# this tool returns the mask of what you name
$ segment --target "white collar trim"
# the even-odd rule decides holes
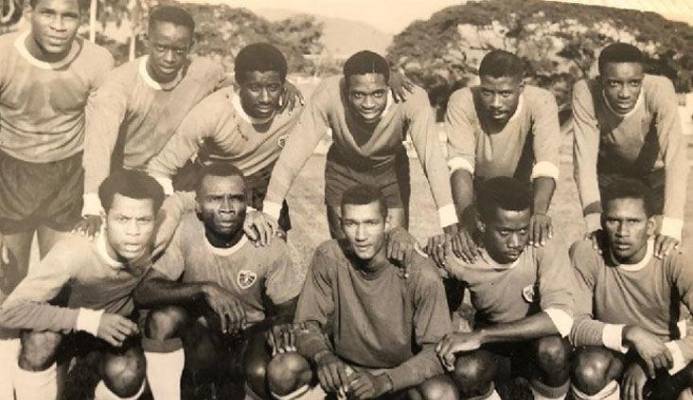
[[[514,112],[511,117],[510,117],[506,123],[506,124],[509,123],[518,117],[522,111],[522,110],[524,106],[524,95],[522,92],[519,96],[519,98],[517,106]]]
[[[495,269],[504,270],[508,270],[514,268],[519,262],[520,258],[522,254],[516,260],[511,263],[507,264],[501,264],[497,262],[488,254],[487,250],[482,248],[481,251],[481,259],[491,267]]]
[[[112,258],[109,254],[107,249],[106,240],[106,233],[103,228],[100,233],[96,239],[96,249],[97,253],[107,265],[114,269],[122,269],[124,266],[124,264]]]
[[[169,90],[177,86],[180,82],[182,80],[183,68],[180,69],[175,79],[170,82],[163,84],[156,81],[149,73],[147,67],[149,57],[148,55],[141,58],[139,65],[139,74],[143,81],[150,87],[155,90]]]
[[[207,246],[214,254],[225,257],[230,256],[239,251],[248,241],[247,236],[244,234],[238,242],[234,245],[228,248],[221,248],[213,246],[209,241],[203,231],[202,234],[204,236],[204,240]]]
[[[633,114],[640,105],[642,101],[643,93],[642,87],[635,104],[633,108],[625,114],[617,112],[615,109],[613,109],[607,98],[603,88],[601,89],[602,97],[608,109],[614,114],[622,118],[626,118]]]
[[[647,251],[645,255],[642,260],[637,263],[633,264],[619,264],[613,255],[613,253],[609,250],[609,255],[613,263],[617,265],[619,269],[630,272],[635,272],[641,270],[647,266],[653,256],[654,248],[654,244],[653,240],[648,240],[647,245]]]
[[[270,116],[266,118],[257,118],[253,117],[246,113],[242,106],[239,94],[235,92],[234,93],[231,100],[234,108],[236,112],[242,119],[251,124],[256,125],[260,125],[265,124],[271,121],[276,115],[276,111]]]
[[[25,43],[31,32],[29,31],[25,31],[18,36],[14,43],[16,49],[22,57],[32,65],[45,70],[51,70],[60,68],[68,64],[73,58],[74,41],[72,42],[70,50],[66,56],[61,60],[53,63],[42,61],[34,57],[28,50]]]

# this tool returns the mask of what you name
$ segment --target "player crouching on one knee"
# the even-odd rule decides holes
[[[387,208],[380,190],[370,185],[357,185],[344,192],[341,205],[342,229],[346,239],[330,240],[320,245],[315,252],[297,308],[295,321],[306,328],[295,333],[298,352],[283,353],[274,358],[267,368],[269,388],[276,399],[323,398],[326,392],[332,395],[340,394],[351,399],[399,399],[408,396],[418,399],[457,399],[455,389],[434,352],[434,346],[450,329],[449,312],[442,282],[432,262],[415,251],[404,261],[409,273],[406,279],[387,256],[388,235]],[[316,381],[320,382],[318,386],[309,386]]]
[[[475,328],[470,332],[456,332],[446,335],[436,348],[438,355],[451,373],[459,388],[461,398],[500,399],[493,384],[515,376],[522,376],[528,379],[535,399],[564,399],[568,391],[570,348],[566,337],[571,330],[573,302],[571,283],[572,274],[566,251],[555,238],[542,247],[528,246],[531,217],[531,193],[529,186],[513,178],[497,177],[483,182],[477,194],[478,224],[479,236],[477,244],[482,254],[474,263],[465,263],[460,258],[449,257],[445,270],[454,278],[460,280],[471,293],[472,304],[476,310]]]
[[[151,241],[155,226],[155,218],[164,198],[163,190],[154,179],[139,171],[118,171],[109,176],[99,187],[99,196],[106,212],[104,232],[94,241],[78,236],[71,236],[58,242],[11,294],[0,308],[0,327],[23,330],[17,370],[13,378],[16,400],[51,400],[59,398],[56,359],[69,359],[94,354],[99,356],[101,381],[96,387],[94,396],[95,400],[137,399],[143,391],[145,379],[145,359],[139,345],[137,324],[129,319],[134,309],[132,293],[150,266]],[[69,289],[66,302],[54,300],[62,290]],[[12,379],[3,375],[0,379]]]
[[[219,383],[246,379],[246,392],[251,398],[266,397],[265,389],[265,365],[271,356],[266,348],[265,332],[273,325],[290,322],[294,314],[296,299],[304,283],[291,265],[287,244],[281,240],[273,240],[267,247],[257,247],[248,239],[243,229],[247,208],[246,181],[241,171],[229,163],[214,162],[202,168],[196,195],[197,212],[184,215],[167,249],[135,292],[138,305],[152,308],[146,319],[143,345],[147,359],[147,375],[154,398],[164,400],[181,399],[181,376],[186,365],[189,369],[192,384],[216,389]],[[201,385],[199,376],[212,379],[212,385]],[[272,343],[285,343],[279,338]]]
[[[684,307],[690,310],[693,303],[693,271],[685,262],[686,256],[676,251],[670,252],[660,258],[656,257],[656,201],[651,190],[639,180],[620,178],[607,185],[602,195],[603,206],[602,225],[605,239],[596,250],[589,240],[575,242],[570,252],[578,283],[576,301],[578,313],[571,335],[572,342],[578,347],[573,368],[573,393],[575,399],[674,399],[693,385],[693,337],[682,337],[677,325]]]

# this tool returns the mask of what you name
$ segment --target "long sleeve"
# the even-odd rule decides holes
[[[538,256],[538,277],[541,308],[550,318],[563,338],[570,334],[574,320],[574,285],[569,258],[564,245],[560,239],[552,239],[545,247],[535,249]]]
[[[574,289],[575,309],[575,321],[571,330],[570,337],[571,343],[575,346],[579,346],[592,345],[599,346],[603,345],[602,335],[606,324],[593,318],[593,294],[595,283],[595,278],[588,265],[595,261],[594,256],[587,254],[585,242],[577,242],[571,247],[570,254],[572,262],[575,285]]]
[[[533,124],[533,136],[534,134],[533,146],[535,161],[531,176],[533,179],[539,177],[549,177],[557,180],[559,175],[561,134],[558,116],[558,107],[554,96],[547,92],[536,99],[540,103],[534,108],[536,114]]]
[[[449,311],[442,280],[432,272],[433,268],[422,271],[416,284],[414,296],[415,308],[414,319],[415,337],[417,345],[421,347],[421,351],[398,366],[386,372],[393,382],[393,390],[399,390],[417,385],[434,376],[444,372],[435,352],[435,345],[442,339],[444,335],[452,331],[449,315]]]
[[[278,219],[282,203],[289,191],[294,181],[327,131],[328,125],[326,108],[330,102],[329,85],[332,81],[326,80],[317,88],[303,111],[297,124],[290,135],[273,170],[263,205],[263,210],[274,217]]]
[[[333,289],[329,269],[334,267],[335,260],[329,258],[318,248],[309,267],[308,274],[302,291],[299,298],[295,316],[295,322],[311,322],[319,324],[320,330],[312,329],[298,336],[297,345],[299,353],[310,359],[316,354],[329,348],[322,331],[327,323],[329,318],[334,312],[335,307],[332,295]]]
[[[46,256],[19,284],[0,307],[0,326],[11,329],[47,330],[59,332],[68,332],[76,329],[79,309],[72,309],[49,304],[72,278],[71,265],[79,261],[70,256],[75,254],[66,247],[65,242],[57,243]]]
[[[688,168],[686,156],[686,145],[683,138],[682,129],[678,108],[677,99],[673,85],[668,79],[661,79],[664,83],[661,88],[653,93],[658,105],[656,123],[659,145],[662,150],[665,173],[664,204],[664,220],[662,224],[661,233],[681,240],[686,196],[686,185],[680,182],[687,182]]]
[[[467,109],[473,109],[473,101],[470,89],[460,89],[452,94],[448,103],[445,120],[445,126],[447,137],[448,166],[451,172],[453,172],[458,169],[464,169],[474,176],[476,159],[476,139],[472,122],[466,112]]]
[[[667,266],[670,271],[669,275],[671,276],[672,283],[676,288],[679,295],[682,301],[688,308],[690,312],[693,312],[693,272],[690,267],[690,252],[684,252],[671,256]],[[687,363],[693,361],[693,335],[688,335],[675,342],[681,350]]]
[[[458,222],[452,198],[450,183],[450,175],[442,150],[442,145],[438,137],[434,115],[427,96],[423,90],[417,89],[408,102],[408,116],[409,122],[408,131],[424,171],[428,179],[433,197],[438,209],[440,224],[444,227]]]
[[[600,228],[601,204],[597,173],[597,163],[600,135],[591,94],[586,80],[581,80],[575,84],[572,97],[573,111],[573,122],[574,140],[573,145],[574,177],[578,187],[578,191],[587,225],[587,231],[591,232]]]

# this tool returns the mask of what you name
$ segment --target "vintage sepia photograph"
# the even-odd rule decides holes
[[[0,400],[693,400],[693,173],[693,0],[0,0]]]

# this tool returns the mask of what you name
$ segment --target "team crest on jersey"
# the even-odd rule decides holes
[[[536,300],[535,295],[535,288],[533,284],[527,286],[522,289],[522,296],[524,300],[528,303],[532,303]]]
[[[284,148],[285,145],[289,135],[287,134],[280,136],[277,140],[277,144],[280,148]]]
[[[240,288],[244,290],[250,288],[254,284],[257,279],[257,273],[247,270],[241,270],[237,276],[237,283]]]

